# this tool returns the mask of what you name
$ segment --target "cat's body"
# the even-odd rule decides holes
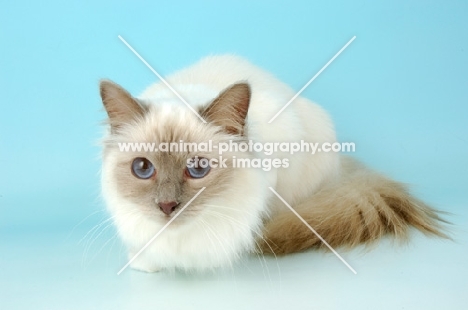
[[[128,248],[130,259],[195,195],[205,186],[205,190],[131,263],[134,268],[147,271],[166,269],[204,270],[231,265],[241,254],[254,251],[289,253],[320,245],[316,237],[268,188],[273,188],[311,224],[332,246],[353,245],[374,240],[388,232],[404,238],[411,224],[424,232],[440,235],[437,213],[407,194],[403,186],[376,174],[333,152],[288,154],[283,152],[273,153],[230,151],[223,155],[228,158],[228,168],[212,168],[200,178],[194,178],[186,168],[187,161],[196,156],[207,158],[217,157],[219,152],[120,152],[118,142],[180,142],[201,143],[210,140],[216,143],[232,140],[238,143],[248,140],[259,142],[299,142],[332,143],[336,141],[332,122],[324,110],[307,99],[299,97],[271,123],[267,123],[295,94],[293,90],[273,77],[242,59],[232,56],[212,56],[167,78],[167,82],[206,120],[206,125],[165,85],[158,83],[150,87],[136,100],[117,85],[105,81],[101,83],[101,95],[109,117],[111,131],[106,138],[103,159],[103,193],[121,237]],[[257,168],[232,168],[233,158],[286,158],[290,166],[267,171]],[[137,174],[151,172],[147,178]]]

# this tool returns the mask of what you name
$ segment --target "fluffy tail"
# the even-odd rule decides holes
[[[314,195],[294,208],[304,219],[313,228],[333,247],[350,247],[363,243],[367,244],[377,240],[386,234],[394,235],[399,240],[407,239],[411,225],[426,234],[449,238],[443,231],[442,223],[446,221],[439,217],[438,212],[410,195],[404,185],[389,179],[369,170],[346,157],[343,161],[343,173],[338,179],[324,186]],[[320,240],[285,206],[285,211],[275,216],[265,225],[263,240],[259,241],[261,252],[266,253],[284,254],[301,251],[313,247],[319,248],[324,246]]]

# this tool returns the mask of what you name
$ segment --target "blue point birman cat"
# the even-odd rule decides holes
[[[178,269],[199,271],[232,266],[239,257],[250,252],[284,254],[322,247],[323,243],[275,196],[270,187],[274,190],[333,247],[350,247],[360,244],[369,244],[387,234],[400,240],[407,239],[411,226],[429,235],[445,237],[438,212],[410,195],[405,186],[370,170],[349,158],[334,152],[318,152],[312,155],[306,152],[292,154],[278,151],[268,155],[262,152],[230,150],[222,154],[227,160],[226,167],[192,167],[187,164],[196,159],[219,157],[217,150],[167,152],[121,151],[119,144],[132,142],[157,144],[174,142],[201,143],[207,142],[239,144],[246,141],[290,143],[300,141],[319,143],[335,143],[336,137],[332,121],[322,107],[302,97],[298,97],[270,124],[271,118],[295,95],[294,91],[271,75],[237,56],[225,55],[208,57],[189,67],[169,76],[166,80],[194,110],[189,109],[166,85],[159,83],[152,85],[138,97],[133,97],[119,85],[107,80],[101,81],[100,92],[108,117],[109,130],[103,141],[102,192],[130,259],[147,244],[200,190],[205,188],[180,214],[131,264],[133,268],[149,272]],[[266,169],[233,167],[234,160],[270,160],[276,158],[287,161],[288,165]]]

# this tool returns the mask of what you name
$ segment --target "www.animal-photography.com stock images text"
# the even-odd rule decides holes
[[[468,3],[464,1],[199,1],[50,1],[42,2],[9,2],[0,10],[1,71],[0,156],[0,309],[8,309],[357,309],[466,309],[468,302],[468,52]]]

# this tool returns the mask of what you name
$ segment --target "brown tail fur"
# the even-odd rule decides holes
[[[379,239],[386,234],[391,234],[401,241],[407,239],[410,225],[427,234],[448,238],[443,231],[442,222],[447,222],[439,217],[438,212],[419,200],[411,196],[405,186],[369,170],[352,160],[347,158],[343,160],[343,174],[335,181],[327,184],[311,197],[294,208],[304,219],[312,227],[333,247],[350,247],[363,243],[368,244]],[[261,252],[266,253],[284,254],[301,251],[313,247],[321,248],[325,245],[285,206],[285,211],[273,217],[265,225],[263,239],[260,243]]]

